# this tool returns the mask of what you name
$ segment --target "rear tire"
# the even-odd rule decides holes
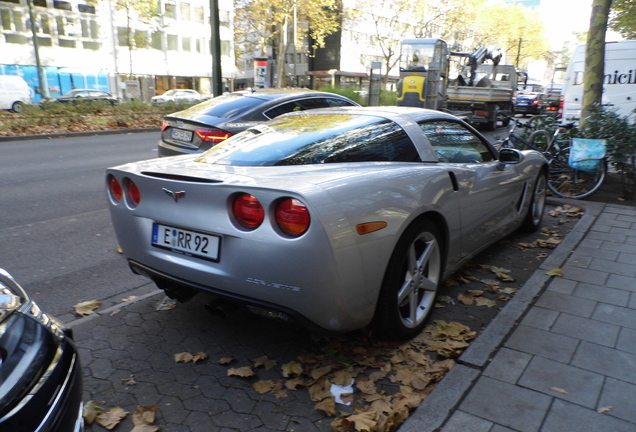
[[[379,296],[374,319],[372,326],[377,335],[385,339],[401,340],[413,338],[421,333],[434,306],[443,273],[443,252],[442,236],[438,227],[428,220],[423,220],[410,226],[398,242],[388,263]]]

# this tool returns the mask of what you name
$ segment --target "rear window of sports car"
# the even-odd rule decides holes
[[[380,117],[348,114],[325,114],[323,115],[301,115],[285,116],[268,123],[251,128],[212,148],[197,159],[198,162],[242,166],[296,165],[330,163],[381,161],[420,162],[419,155],[411,140],[401,127],[392,121]]]
[[[184,111],[189,115],[204,115],[221,118],[232,118],[238,114],[246,112],[264,103],[263,100],[253,97],[246,97],[238,95],[233,95],[229,94],[213,98],[205,102],[196,105]]]

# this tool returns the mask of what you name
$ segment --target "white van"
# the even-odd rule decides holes
[[[636,107],[636,40],[628,41],[606,42],[605,47],[604,85],[603,86],[602,105],[615,110],[620,116],[629,116]],[[580,45],[576,49],[566,70],[563,87],[563,106],[562,117],[567,120],[579,119],[583,98],[583,77],[585,66],[585,45]]]
[[[0,109],[13,111],[19,113],[23,111],[25,104],[29,104],[32,103],[32,92],[25,80],[21,77],[16,75],[0,75]]]

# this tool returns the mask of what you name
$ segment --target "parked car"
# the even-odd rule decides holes
[[[170,297],[184,301],[200,290],[216,295],[218,304],[226,301],[244,304],[253,312],[339,333],[369,326],[382,337],[399,339],[413,337],[422,330],[443,281],[475,254],[520,226],[531,231],[539,226],[545,203],[547,162],[538,151],[497,150],[473,128],[453,115],[438,111],[404,107],[347,107],[291,113],[252,127],[203,153],[131,163],[106,170],[106,181],[111,217],[120,244],[132,270],[153,280]]]
[[[544,106],[543,113],[548,114],[557,115],[559,110],[561,97],[562,93],[562,87],[554,84],[549,84],[546,88],[544,96]]]
[[[358,106],[357,103],[343,96],[331,93],[308,90],[289,90],[266,89],[253,92],[249,90],[236,92],[216,97],[183,111],[166,116],[162,126],[161,138],[158,144],[158,156],[168,156],[202,152],[247,128],[289,112],[320,108],[347,106]]]
[[[0,75],[0,109],[6,110],[10,110],[17,113],[23,112],[26,104],[32,103],[32,92],[25,80],[21,77],[16,75]]]
[[[82,374],[78,352],[74,344],[71,331],[51,317],[42,312],[36,304],[7,272],[0,268],[0,430],[7,431],[77,432],[82,431],[84,426],[82,414]]]
[[[200,93],[194,90],[188,89],[173,89],[167,91],[161,95],[158,95],[151,98],[151,103],[159,105],[161,104],[165,104],[169,102],[197,102],[203,99]]]
[[[52,97],[45,100],[43,104],[58,102],[61,103],[74,103],[83,102],[81,103],[102,101],[107,102],[111,105],[116,105],[119,99],[111,94],[103,91],[91,89],[75,89],[69,91],[58,97]]]
[[[544,106],[543,94],[535,92],[522,92],[517,95],[515,103],[515,114],[532,114],[537,115],[542,114]]]

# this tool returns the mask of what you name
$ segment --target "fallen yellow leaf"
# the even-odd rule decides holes
[[[253,384],[253,388],[260,394],[264,394],[267,393],[273,389],[274,389],[274,382],[270,380],[263,380],[257,382]]]
[[[335,399],[331,396],[324,399],[319,403],[315,406],[316,409],[324,412],[330,416],[334,416],[336,412],[335,407],[336,409]]]
[[[239,368],[230,368],[227,373],[228,376],[238,376],[246,378],[247,377],[251,377],[255,375],[255,373],[252,369],[251,367],[247,366]]]
[[[97,423],[109,430],[111,430],[119,424],[123,418],[124,418],[129,414],[121,408],[115,407],[106,412],[99,414],[96,419]]]
[[[92,400],[84,404],[83,411],[83,417],[87,424],[92,424],[95,420],[98,415],[104,412],[104,409],[100,406],[99,406],[97,402]]]
[[[75,305],[74,309],[77,315],[82,316],[86,316],[94,314],[94,310],[101,306],[101,302],[98,300],[91,300],[89,301],[81,302]]]
[[[568,392],[567,391],[560,388],[555,387],[551,387],[550,390],[563,394],[568,394]]]

